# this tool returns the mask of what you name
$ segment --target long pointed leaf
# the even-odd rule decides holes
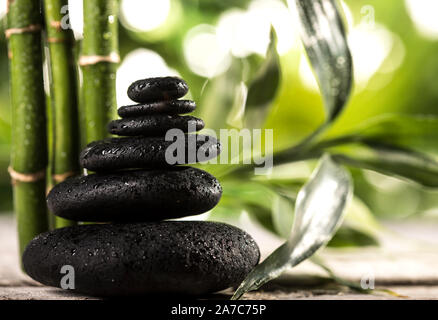
[[[294,223],[289,240],[272,253],[269,257],[255,268],[242,283],[234,294],[233,299],[239,299],[244,293],[258,288],[265,283],[277,277],[286,270],[298,264],[309,257],[330,240],[340,224],[347,204],[352,195],[352,183],[350,173],[335,163],[329,156],[325,155],[309,181],[301,190],[298,195],[295,208]]]
[[[368,169],[384,174],[401,178],[417,183],[425,187],[434,188],[438,188],[438,162],[434,159],[424,154],[416,152],[412,150],[392,146],[373,143],[368,143],[363,146],[359,145],[353,146],[344,152],[332,155],[338,161],[350,166]]]
[[[263,125],[270,110],[277,93],[280,82],[281,74],[280,59],[277,50],[277,37],[274,29],[271,26],[270,43],[267,51],[265,60],[256,74],[254,79],[249,83],[248,96],[245,111],[245,127],[250,128],[257,128]]]
[[[248,93],[248,89],[243,80],[237,88],[236,88],[234,100],[232,107],[227,117],[227,124],[231,126],[239,129],[243,128],[243,120]]]
[[[434,115],[417,115],[395,114],[384,114],[370,119],[350,130],[339,132],[339,129],[326,133],[323,139],[326,141],[352,142],[353,141],[377,141],[388,144],[418,150],[416,151],[438,153],[438,145],[436,142],[438,139],[438,117]]]
[[[336,4],[335,0],[294,0],[298,11],[301,25],[301,37],[310,61],[317,76],[319,85],[323,96],[327,115],[327,122],[332,122],[339,114],[343,109],[349,97],[351,91],[353,79],[353,67],[351,54],[347,42],[343,23]]]
[[[254,78],[249,85],[248,102],[248,108],[256,108],[272,102],[276,95],[280,79],[280,59],[277,50],[277,36],[274,29],[271,26],[270,43],[266,54],[266,58],[262,65],[261,65]]]

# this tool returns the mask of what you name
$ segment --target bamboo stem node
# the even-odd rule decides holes
[[[71,171],[60,174],[53,174],[52,177],[55,182],[58,183],[62,182],[68,178],[73,176],[77,174],[77,172]]]
[[[49,43],[61,43],[66,42],[69,40],[65,38],[49,37],[47,39],[48,44]]]
[[[45,97],[43,74],[43,48],[42,43],[43,17],[41,9],[41,0],[8,0],[8,13],[6,20],[7,26],[4,34],[8,40],[8,49],[12,58],[9,62],[10,93],[12,114],[12,134],[10,162],[8,170],[13,188],[13,195],[14,211],[17,223],[20,257],[26,246],[33,238],[49,229],[45,192],[46,186],[47,146],[46,111],[47,107]]]
[[[6,39],[9,39],[11,35],[15,34],[19,34],[28,33],[38,32],[42,30],[42,28],[40,24],[32,24],[28,26],[20,28],[10,28],[6,30],[5,31],[5,35]]]
[[[80,57],[79,61],[79,65],[82,66],[94,65],[99,63],[102,62],[114,63],[116,64],[120,63],[120,57],[118,53],[114,52],[113,52],[106,56],[94,55],[84,55]]]
[[[79,153],[78,93],[77,72],[74,46],[75,42],[73,30],[63,24],[64,13],[63,9],[68,5],[68,0],[44,0],[43,4],[44,8],[46,37],[46,43],[48,43],[49,62],[50,102],[49,122],[51,135],[49,151],[50,169],[49,187],[46,192],[59,183],[74,175],[79,174],[79,165],[78,161]],[[59,228],[77,224],[73,221],[55,217],[51,212],[50,219],[54,228]]]
[[[32,173],[21,173],[16,171],[10,166],[9,165],[8,170],[8,171],[10,175],[13,186],[14,185],[18,182],[30,183],[39,181],[45,179],[46,175],[46,169],[44,169],[38,172]]]
[[[50,21],[50,26],[58,30],[61,30],[62,28],[62,22],[60,21]]]

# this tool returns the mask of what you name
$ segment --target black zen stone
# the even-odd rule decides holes
[[[105,171],[134,168],[147,168],[160,167],[178,164],[188,164],[205,161],[215,158],[220,152],[221,146],[217,139],[210,136],[193,134],[191,135],[184,135],[185,139],[181,142],[166,141],[164,137],[139,137],[111,138],[90,143],[80,154],[80,162],[81,166],[93,171]],[[175,155],[174,159],[176,163],[169,163],[166,159],[166,150],[172,145],[167,154]],[[178,152],[174,146],[181,146],[182,152]]]
[[[139,136],[137,135],[151,136],[164,135],[169,129],[179,129],[186,133],[195,132],[203,129],[205,125],[202,120],[192,116],[185,116],[173,115],[157,114],[155,115],[144,116],[132,118],[127,118],[111,121],[108,126],[108,131],[112,134],[123,136]]]
[[[128,91],[128,97],[132,100],[139,103],[153,102],[171,100],[177,99],[186,95],[189,89],[187,83],[183,80],[179,78],[175,77],[162,77],[158,78],[152,78],[144,79],[136,81],[129,86]]]
[[[184,294],[197,295],[216,292],[239,284],[259,261],[259,248],[250,235],[235,227],[220,223],[196,221],[164,221],[154,223],[85,225],[63,228],[41,234],[30,242],[23,255],[23,264],[25,272],[31,277],[42,284],[60,288],[61,278],[65,275],[60,272],[62,266],[69,265],[74,268],[75,278],[75,288],[71,291],[94,296],[119,296],[149,294]]]
[[[148,115],[160,113],[165,114],[180,114],[191,113],[196,109],[196,105],[194,101],[188,100],[171,100],[169,101],[154,102],[150,103],[133,105],[123,106],[118,109],[118,113],[120,117],[124,118],[129,117],[135,117],[144,115]]]
[[[203,213],[211,209],[219,202],[222,192],[221,186],[215,177],[202,170],[189,167],[173,167],[166,170],[134,171],[125,171],[116,173],[96,174],[68,179],[54,187],[49,194],[47,199],[48,207],[55,215],[75,221],[116,222],[156,221],[165,219],[176,218]]]

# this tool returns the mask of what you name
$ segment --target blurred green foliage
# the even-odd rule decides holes
[[[8,67],[7,48],[4,33],[4,24],[1,20],[0,27],[0,212],[6,211],[10,211],[12,207],[12,190],[10,184],[9,176],[7,169],[9,163],[11,132],[11,115],[9,95],[9,80]]]
[[[396,0],[346,0],[357,26],[363,18],[362,7],[371,5],[375,12],[376,23],[382,25],[399,38],[405,49],[394,46],[392,55],[404,49],[404,60],[398,68],[390,72],[376,72],[365,86],[354,92],[345,110],[322,139],[328,140],[343,136],[356,143],[358,132],[362,138],[364,133],[374,143],[392,143],[421,152],[428,151],[430,158],[436,158],[438,147],[435,120],[421,122],[424,115],[438,116],[438,87],[435,83],[438,66],[438,41],[425,38],[417,30],[407,11],[404,1]],[[190,29],[201,24],[215,25],[223,13],[235,7],[246,9],[251,0],[173,0],[173,8],[165,25],[148,32],[135,31],[120,24],[120,48],[122,59],[136,48],[147,48],[157,53],[190,84],[192,98],[198,103],[197,114],[205,120],[207,127],[215,129],[227,127],[226,120],[235,102],[236,90],[243,81],[249,88],[266,62],[263,56],[253,54],[243,58],[233,57],[231,65],[226,72],[210,80],[196,74],[190,68],[184,56],[184,40]],[[290,165],[286,171],[298,173],[291,179],[277,167],[271,177],[264,178],[250,177],[238,171],[226,174],[221,167],[208,166],[207,170],[219,175],[224,189],[224,194],[220,206],[214,210],[213,217],[220,220],[239,214],[244,210],[273,232],[286,237],[289,224],[293,223],[291,215],[281,216],[283,212],[292,211],[296,193],[305,181],[314,165],[314,161]],[[300,73],[300,60],[304,51],[301,47],[280,56],[280,81],[273,101],[265,118],[257,117],[264,122],[263,128],[274,128],[274,146],[276,151],[292,147],[311,133],[323,123],[325,116],[320,93],[306,85]],[[386,218],[399,218],[417,214],[433,212],[438,206],[438,192],[409,182],[366,170],[352,168],[355,184],[355,202],[362,203],[352,209],[365,225],[374,225],[373,215]],[[8,93],[7,50],[2,28],[0,42],[0,211],[11,211],[11,193],[7,171],[10,141],[10,107]],[[331,243],[335,246],[375,244],[369,228],[351,223],[342,229]],[[395,57],[390,54],[379,69],[384,69]],[[433,179],[427,171],[423,176]]]

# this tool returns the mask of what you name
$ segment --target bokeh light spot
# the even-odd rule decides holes
[[[353,58],[355,78],[359,88],[365,87],[371,78],[380,68],[391,52],[394,44],[394,40],[391,32],[381,25],[376,24],[374,28],[370,28],[366,25],[362,25],[362,24],[352,29],[352,30],[348,37],[348,39]]]
[[[434,0],[404,0],[409,14],[419,32],[424,36],[428,38],[434,39],[438,39],[438,21],[437,17],[438,7],[438,1]]]
[[[69,0],[68,3],[68,11],[69,12],[65,13],[69,15],[69,21],[72,29],[74,33],[75,39],[79,40],[83,38],[83,31],[84,27],[83,18],[83,2],[81,1],[73,0]]]
[[[283,3],[277,0],[255,0],[250,5],[248,10],[235,9],[231,9],[222,14],[218,23],[218,36],[222,44],[229,48],[230,52],[237,57],[245,57],[251,54],[265,55],[270,41],[269,37],[271,25],[275,28],[278,39],[277,47],[279,54],[285,54],[298,44],[298,33],[295,27],[295,17]]]
[[[195,73],[201,76],[209,78],[216,76],[226,71],[229,67],[231,62],[231,58],[227,47],[222,44],[219,40],[216,32],[216,28],[210,25],[198,25],[189,31],[184,41],[184,55],[189,68]]]
[[[4,17],[3,16],[6,14],[7,8],[7,0],[0,0],[0,19]]]
[[[170,13],[171,7],[171,0],[122,0],[120,7],[120,15],[121,23],[127,27],[135,30],[145,32],[153,30],[159,27],[165,23]]]
[[[174,76],[179,76],[179,74],[174,70],[168,67],[163,58],[156,52],[144,48],[140,49],[137,49],[129,53],[124,59],[117,72],[116,82],[117,98],[117,102],[119,106],[133,104],[133,102],[128,98],[126,93],[128,88],[131,83],[139,79],[151,77]]]

